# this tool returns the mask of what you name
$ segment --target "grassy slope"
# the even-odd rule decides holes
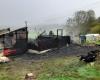
[[[6,64],[0,64],[0,80],[23,80],[26,73],[29,72],[34,72],[37,76],[37,80],[100,80],[100,63],[98,60],[95,64],[95,66],[93,66],[87,65],[83,63],[78,61],[78,58],[74,56],[72,56],[68,57],[54,58],[46,60],[31,61],[27,61],[20,59],[22,58],[17,59],[13,62]]]

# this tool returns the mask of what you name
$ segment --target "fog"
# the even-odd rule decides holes
[[[85,1],[81,0],[0,0],[0,26],[24,26],[24,21],[28,21],[28,23],[31,27],[31,25],[42,24],[65,24],[67,17],[71,16],[74,12],[81,9],[82,10],[93,9],[96,13],[97,16],[100,16],[100,12],[99,9],[100,5],[100,1],[98,0],[83,0]]]

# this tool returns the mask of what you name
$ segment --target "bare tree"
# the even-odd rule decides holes
[[[81,33],[84,34],[85,34],[89,31],[91,24],[95,19],[95,12],[93,10],[85,11],[80,10],[80,11],[75,12],[74,17],[70,18],[68,18],[67,22],[67,26],[72,29],[73,27],[74,31],[76,31],[74,30],[78,31],[80,35]],[[76,29],[77,29],[78,30],[76,30]]]

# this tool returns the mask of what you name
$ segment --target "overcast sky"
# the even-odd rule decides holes
[[[62,24],[66,22],[67,17],[71,16],[75,11],[85,9],[83,10],[93,9],[96,13],[97,16],[100,16],[100,1],[98,0],[0,0],[0,25],[9,26],[21,26],[23,25],[25,20],[29,21],[28,22],[28,24],[32,25],[37,24]]]

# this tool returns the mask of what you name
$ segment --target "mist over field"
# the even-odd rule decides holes
[[[100,5],[100,1],[98,0],[83,0],[85,1],[79,0],[74,0],[76,1],[70,0],[42,0],[43,1],[37,0],[10,0],[8,1],[4,0],[0,0],[0,27],[7,27],[5,26],[12,27],[16,27],[18,26],[23,27],[24,25],[24,21],[28,21],[28,24],[33,27],[35,27],[31,25],[36,25],[40,24],[38,25],[45,24],[66,24],[66,20],[69,19],[67,18],[73,15],[73,13],[79,10],[87,10],[91,9],[95,11],[97,17],[100,16],[100,12],[99,9]]]

